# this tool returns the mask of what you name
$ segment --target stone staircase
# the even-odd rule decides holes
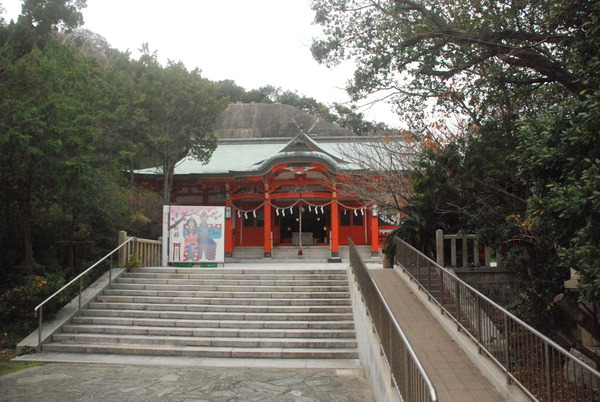
[[[296,246],[274,246],[271,259],[264,259],[264,251],[263,247],[235,247],[231,261],[240,261],[267,260],[276,263],[281,263],[281,261],[291,261],[295,260],[300,261],[327,262],[330,257],[330,250],[329,246],[303,246],[301,255],[299,255],[299,248]],[[358,252],[364,262],[380,262],[381,256],[371,256],[371,246],[355,246]],[[349,246],[339,246],[339,257],[344,261],[349,261]]]
[[[63,326],[62,331],[53,335],[51,342],[44,344],[44,351],[61,352],[230,358],[358,359],[347,272],[343,269],[314,270],[202,268],[171,268],[142,268],[126,272],[82,311],[80,316]]]

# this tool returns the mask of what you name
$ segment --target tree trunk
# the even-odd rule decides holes
[[[67,247],[67,266],[72,269],[75,265],[74,244],[75,218],[75,213],[76,212],[72,211],[70,226],[69,235],[69,239]]]
[[[596,321],[596,317],[581,308],[573,296],[565,293],[561,293],[554,298],[554,303],[572,319],[595,338],[600,341],[600,324]]]
[[[130,165],[129,170],[129,186],[132,187],[134,186],[135,182],[134,163],[134,159],[132,158],[130,158],[129,165]]]
[[[171,200],[171,194],[174,171],[175,165],[170,163],[166,163],[163,167],[163,201],[164,205],[169,205]]]
[[[31,205],[30,190],[28,189],[23,191],[24,192],[21,204],[21,223],[23,246],[23,259],[19,265],[24,270],[26,274],[33,274],[33,267],[36,263],[33,251],[33,240],[32,235],[33,219],[32,215],[33,209]]]

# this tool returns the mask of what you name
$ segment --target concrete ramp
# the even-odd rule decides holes
[[[527,400],[515,389],[498,390],[496,386],[471,359],[449,334],[447,330],[430,311],[416,294],[417,290],[409,287],[399,273],[392,269],[370,269],[371,274],[416,353],[437,390],[440,401],[499,401]]]

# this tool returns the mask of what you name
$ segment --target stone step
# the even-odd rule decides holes
[[[214,291],[179,291],[175,290],[171,291],[163,290],[134,290],[106,289],[103,295],[114,296],[137,296],[191,298],[248,298],[287,298],[291,299],[296,298],[304,299],[319,298],[327,298],[331,299],[340,298],[348,298],[348,292],[291,292],[287,291],[277,292],[266,292],[238,291],[240,292],[212,290]]]
[[[88,317],[110,317],[133,318],[149,318],[173,320],[202,320],[223,321],[227,320],[250,321],[328,321],[352,320],[352,313],[337,313],[333,314],[329,313],[265,313],[243,312],[172,312],[156,311],[124,310],[86,309],[81,312],[81,316]]]
[[[247,259],[249,260],[264,259],[264,247],[235,247],[233,251],[233,255],[232,256],[234,260],[243,260]]]
[[[106,310],[126,310],[151,311],[161,311],[165,312],[174,311],[203,312],[239,312],[262,313],[326,313],[345,314],[352,313],[352,308],[348,305],[343,306],[331,305],[312,306],[314,305],[303,306],[285,305],[281,306],[265,305],[228,305],[206,304],[195,304],[191,305],[181,304],[158,304],[126,303],[91,302],[88,307],[95,310],[103,309]]]
[[[104,302],[138,303],[175,304],[183,304],[187,305],[202,304],[237,305],[276,305],[280,306],[287,305],[299,306],[320,305],[351,305],[351,300],[349,297],[345,298],[340,297],[335,299],[321,298],[316,297],[312,298],[301,297],[295,298],[258,298],[234,297],[218,295],[223,297],[189,297],[165,296],[161,297],[155,296],[113,295],[105,295],[98,296],[97,301]]]
[[[146,279],[177,280],[236,280],[241,281],[245,280],[258,281],[311,281],[346,281],[347,277],[346,273],[324,275],[271,275],[267,274],[263,275],[247,274],[232,275],[216,274],[206,274],[190,272],[191,273],[163,272],[155,272],[149,271],[139,272],[137,270],[124,274],[123,278]]]
[[[138,355],[157,355],[236,358],[357,359],[358,355],[346,269],[308,270],[250,269],[151,267],[128,271],[93,301],[59,333],[54,335],[52,342],[44,345],[45,351],[88,353],[112,353]]]
[[[70,353],[117,354],[140,355],[197,357],[222,358],[266,358],[289,359],[358,359],[358,353],[355,348],[344,349],[338,348],[246,348],[220,347],[185,347],[162,345],[131,345],[73,344],[52,342],[44,345],[44,350],[48,352]]]
[[[68,324],[63,327],[63,333],[87,333],[121,335],[121,334],[130,335],[172,336],[199,337],[243,337],[266,338],[316,338],[320,339],[325,338],[355,338],[355,330],[346,324],[347,330],[339,327],[331,328],[301,328],[295,329],[285,328],[281,329],[263,328],[197,328],[134,326],[116,325]]]
[[[307,247],[306,245],[302,247],[302,252],[299,256],[300,251],[299,247],[293,246],[284,246],[274,247],[272,254],[274,260],[281,259],[302,261],[304,260],[325,262],[330,256],[330,251],[329,247],[317,246],[313,246]]]
[[[202,275],[213,275],[217,277],[238,277],[242,279],[246,278],[271,277],[274,279],[288,278],[301,279],[319,278],[324,279],[330,276],[342,277],[346,277],[347,271],[344,269],[327,269],[323,270],[297,269],[290,270],[278,268],[270,269],[246,269],[224,268],[205,268],[183,267],[143,267],[132,269],[128,274],[141,273],[187,274]]]
[[[246,286],[334,286],[341,286],[348,287],[348,282],[346,279],[328,280],[294,280],[256,279],[229,279],[225,278],[221,279],[191,279],[187,278],[173,279],[149,277],[140,277],[127,275],[116,279],[115,283],[135,283],[175,285],[183,283],[190,285],[207,285]]]
[[[331,293],[348,292],[348,286],[284,286],[250,285],[201,285],[184,283],[176,284],[159,284],[137,283],[126,284],[117,282],[111,285],[110,290],[141,290],[164,291],[201,292],[222,292],[263,294],[266,292],[278,294],[289,292],[294,293]]]
[[[349,329],[353,328],[353,322],[341,320],[331,321],[305,321],[249,320],[176,320],[144,318],[116,317],[89,317],[81,316],[72,318],[72,324],[77,325],[81,324],[86,325],[113,325],[136,326],[168,327],[205,328],[242,328],[246,329],[253,328],[282,329],[300,329],[304,328],[317,329]]]
[[[128,345],[156,345],[192,347],[198,346],[203,347],[232,347],[257,348],[356,348],[356,341],[351,339],[343,339],[321,338],[317,339],[299,338],[270,338],[248,337],[212,337],[190,336],[156,336],[122,335],[116,336],[108,334],[64,333],[53,335],[53,341],[68,343],[113,345],[111,344]]]

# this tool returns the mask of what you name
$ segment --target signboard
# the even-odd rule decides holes
[[[225,219],[225,207],[209,206],[168,206],[168,239],[169,251],[168,260],[172,263],[225,263],[225,241],[224,237]]]

